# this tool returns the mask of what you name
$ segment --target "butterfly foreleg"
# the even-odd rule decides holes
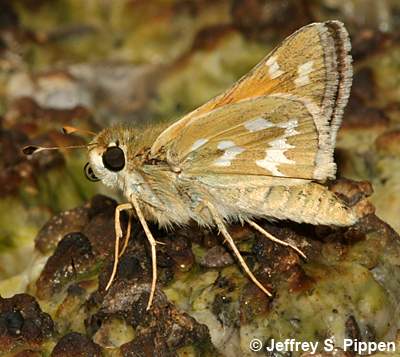
[[[249,220],[246,220],[247,223],[261,233],[266,237],[272,241],[282,245],[288,247],[292,248],[294,250],[305,259],[307,259],[306,255],[295,245],[289,243],[281,240],[277,238],[265,230],[260,226],[253,221]]]
[[[150,294],[146,310],[150,309],[154,295],[156,287],[157,275],[157,271],[156,248],[157,242],[154,238],[148,226],[141,209],[139,203],[137,199],[133,194],[130,197],[133,206],[136,212],[138,218],[142,226],[151,248],[152,270],[152,278]]]
[[[128,223],[125,238],[123,246],[119,254],[119,257],[121,257],[124,253],[128,245],[129,239],[130,239],[132,223],[132,219],[131,210],[128,210]]]
[[[239,261],[241,265],[252,281],[267,295],[271,297],[272,295],[257,279],[253,274],[246,263],[239,251],[232,238],[227,230],[225,225],[219,213],[215,207],[211,203],[207,202],[206,205],[208,208],[212,217],[220,232],[228,243]]]
[[[131,210],[132,208],[132,204],[130,203],[125,203],[117,206],[115,210],[115,245],[114,260],[113,269],[109,280],[106,286],[105,290],[109,289],[115,277],[117,269],[119,258],[120,257],[119,246],[120,239],[123,235],[120,221],[120,216],[121,212],[127,210]],[[129,236],[130,234],[130,227],[129,229]],[[128,236],[127,235],[126,242],[128,238]],[[128,226],[129,228],[129,223]]]

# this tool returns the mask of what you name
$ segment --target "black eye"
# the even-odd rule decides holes
[[[125,165],[125,160],[124,153],[122,149],[116,146],[112,146],[112,147],[107,148],[106,152],[103,154],[102,159],[104,166],[111,171],[117,172],[123,169]]]
[[[89,164],[90,163],[86,163],[85,167],[84,165],[84,170],[86,178],[89,180],[95,182],[100,180],[97,178]]]

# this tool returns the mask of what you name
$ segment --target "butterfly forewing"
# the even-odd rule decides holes
[[[311,24],[301,29],[288,38],[244,77],[223,94],[205,104],[170,127],[161,134],[152,147],[153,155],[163,147],[167,149],[168,156],[172,163],[191,173],[207,172],[230,173],[238,172],[249,174],[306,178],[323,180],[335,175],[335,165],[332,160],[336,135],[341,119],[343,109],[347,102],[351,83],[351,60],[348,52],[350,47],[347,33],[342,24],[335,21],[330,22]],[[263,130],[252,130],[252,125],[257,129]]]

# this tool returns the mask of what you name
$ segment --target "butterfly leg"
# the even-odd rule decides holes
[[[115,243],[114,262],[113,269],[109,280],[106,286],[105,290],[107,291],[110,287],[115,277],[117,270],[120,253],[119,255],[119,245],[120,239],[123,235],[120,221],[120,215],[122,211],[127,210],[131,210],[132,208],[132,204],[130,203],[125,203],[117,206],[115,210]]]
[[[246,220],[248,224],[264,235],[266,237],[272,241],[282,245],[288,247],[292,248],[294,250],[305,259],[307,259],[306,255],[297,247],[296,246],[281,240],[275,237],[260,226],[254,222],[250,220]]]
[[[119,257],[121,257],[124,253],[126,249],[127,248],[131,233],[132,221],[132,217],[130,209],[128,212],[128,223],[125,237],[124,244],[119,254]]]
[[[235,244],[232,238],[226,228],[224,223],[219,214],[216,208],[211,204],[207,202],[207,206],[210,212],[212,217],[220,232],[228,243],[239,261],[241,265],[252,281],[267,295],[271,297],[272,295],[257,279],[253,274],[246,263]]]
[[[154,238],[150,230],[144,217],[143,213],[137,200],[135,196],[131,194],[131,202],[135,209],[138,218],[144,230],[146,236],[149,242],[151,248],[152,270],[152,276],[151,289],[149,298],[146,310],[149,310],[151,306],[155,291],[156,287],[157,275],[156,252],[156,248],[157,242]]]

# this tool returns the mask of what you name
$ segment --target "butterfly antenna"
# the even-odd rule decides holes
[[[22,150],[23,154],[28,155],[26,156],[31,156],[39,152],[49,150],[71,149],[73,149],[87,148],[87,145],[77,145],[71,146],[51,147],[45,147],[33,145],[28,145],[30,146],[25,146]]]
[[[33,145],[25,146],[22,150],[23,154],[30,156],[42,151],[49,150],[72,149],[88,148],[93,145],[97,144],[93,142],[90,143],[86,145],[61,146],[63,147],[45,147]],[[88,134],[92,136],[98,135],[94,132],[89,130],[83,129],[78,128],[70,126],[65,126],[62,128],[62,132],[67,135],[75,133],[79,133]]]

